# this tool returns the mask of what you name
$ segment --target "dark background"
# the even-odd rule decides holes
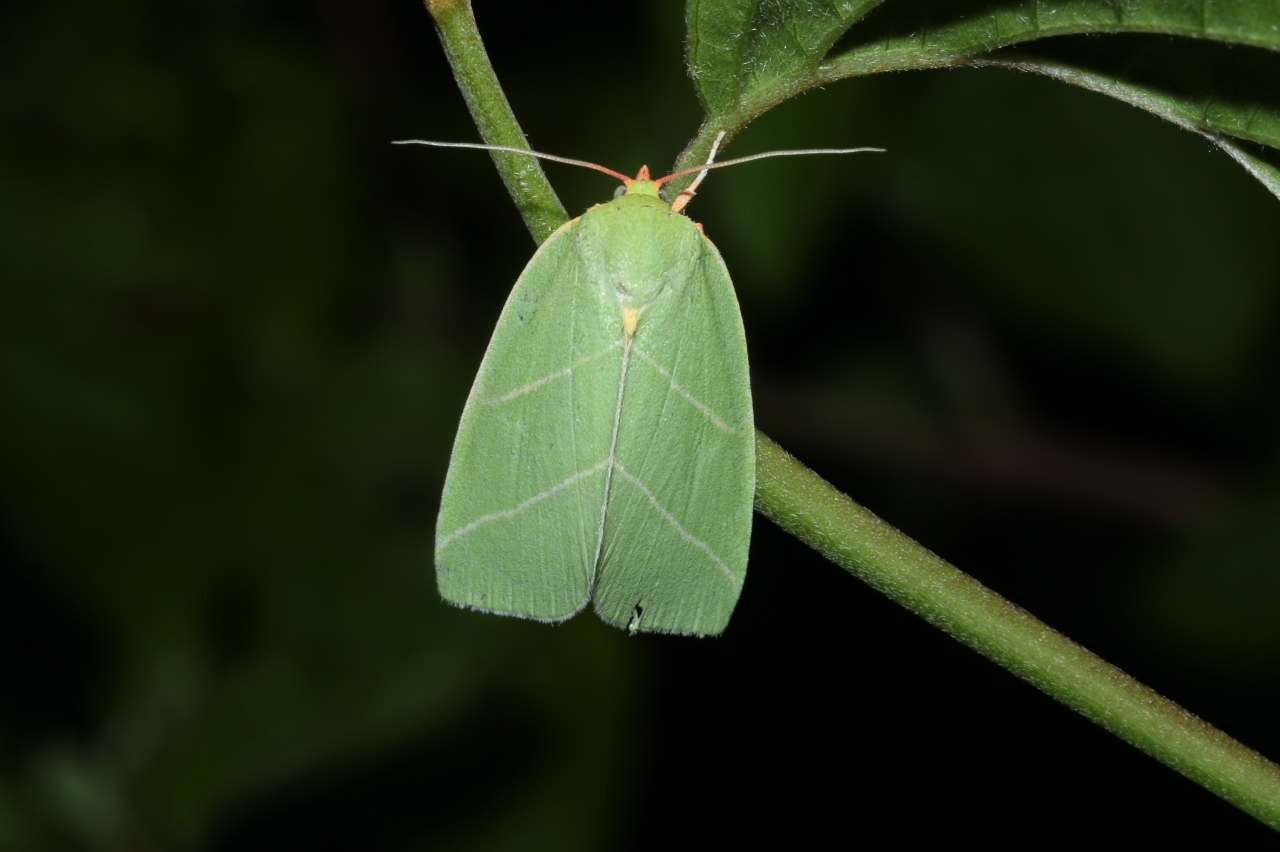
[[[534,247],[484,153],[390,147],[393,138],[476,139],[425,11],[411,0],[39,0],[17,0],[0,15],[0,849],[120,850],[674,848],[975,840],[1053,848],[1106,839],[1263,848],[1272,832],[1007,675],[757,519],[747,586],[723,638],[629,637],[585,615],[556,628],[451,610],[438,602],[430,566],[434,513],[457,417],[501,303]],[[887,155],[778,160],[713,174],[691,209],[724,253],[743,304],[761,427],[849,494],[977,578],[1264,754],[1280,758],[1280,490],[1276,387],[1280,203],[1206,142],[1127,106],[1053,82],[993,70],[909,74],[847,82],[797,99],[761,119],[730,149],[733,156],[780,147],[883,145]],[[701,116],[683,69],[683,19],[678,2],[478,3],[479,27],[533,146],[629,171],[669,167]],[[573,216],[614,190],[597,174],[550,164],[549,175]]]

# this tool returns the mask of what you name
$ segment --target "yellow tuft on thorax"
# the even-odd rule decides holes
[[[634,336],[637,326],[640,313],[640,308],[634,307],[623,307],[623,329],[625,338],[630,339]]]

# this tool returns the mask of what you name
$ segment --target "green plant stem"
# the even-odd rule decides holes
[[[919,545],[831,486],[758,431],[756,510],[846,570],[948,634],[1104,728],[1270,826],[1280,830],[1280,768],[1075,643]]]
[[[1280,767],[1203,722],[1052,629],[933,554],[839,492],[763,435],[757,432],[757,510],[859,578],[975,650],[1130,743],[1272,827],[1280,830]],[[523,136],[484,51],[466,0],[426,0],[471,113],[486,142],[525,147]],[[532,234],[540,242],[568,217],[539,168],[531,175],[528,157],[495,154],[500,173]],[[746,125],[730,117],[706,122],[679,161],[679,167],[702,162],[717,132],[726,130],[726,139]]]
[[[528,143],[502,90],[480,37],[469,0],[425,0],[426,9],[432,16],[447,57],[471,115],[485,143],[528,149]],[[502,179],[533,238],[539,244],[568,219],[567,213],[551,187],[537,159],[512,153],[490,152]]]

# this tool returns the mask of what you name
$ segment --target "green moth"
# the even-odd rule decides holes
[[[450,460],[437,523],[435,554],[439,592],[447,602],[481,611],[558,623],[592,603],[602,620],[630,630],[714,636],[725,629],[745,579],[755,482],[754,432],[746,345],[740,312],[728,271],[716,247],[681,210],[692,196],[692,186],[669,204],[660,195],[661,184],[681,175],[759,157],[725,161],[651,180],[646,167],[633,179],[593,164],[499,146],[422,142],[445,146],[507,150],[596,168],[622,180],[626,191],[559,227],[534,253],[507,300],[466,403]]]

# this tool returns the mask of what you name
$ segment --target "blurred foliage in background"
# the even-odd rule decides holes
[[[1063,844],[1115,825],[1144,837],[1266,843],[1269,831],[998,671],[760,523],[742,605],[723,639],[629,638],[585,615],[556,628],[450,610],[437,599],[430,560],[435,506],[461,404],[504,296],[534,248],[485,154],[390,147],[395,138],[475,139],[425,12],[414,0],[17,1],[0,14],[0,849],[663,848],[843,836],[1023,838],[1050,825]],[[1280,755],[1280,470],[1277,459],[1280,203],[1204,140],[1114,101],[1044,79],[985,69],[854,80],[792,101],[756,122],[732,153],[787,147],[881,144],[885,156],[771,161],[713,175],[691,210],[724,252],[744,306],[761,427],[861,502],[1052,624],[1273,758]],[[476,10],[497,70],[534,147],[627,170],[666,167],[696,129],[700,108],[684,72],[680,2],[574,3],[545,18],[538,3]],[[601,176],[548,167],[572,215],[613,192]]]

